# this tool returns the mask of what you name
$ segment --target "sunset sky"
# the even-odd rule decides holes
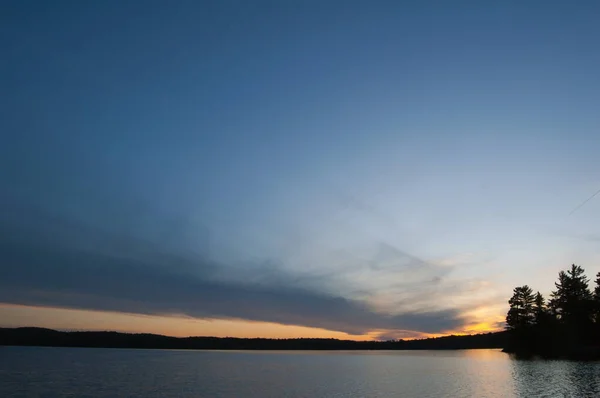
[[[600,270],[600,194],[570,215],[575,207],[600,189],[600,2],[363,1],[3,1],[0,24],[0,326],[39,326],[73,330],[112,330],[187,335],[387,339],[500,330],[514,286],[525,284],[548,295],[559,270],[577,262],[591,276]]]

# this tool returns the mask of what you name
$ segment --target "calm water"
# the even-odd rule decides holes
[[[368,352],[235,352],[132,350],[68,348],[0,347],[0,397],[271,397],[497,397],[600,397],[600,363],[583,363],[563,361],[526,361],[514,360],[497,350]]]

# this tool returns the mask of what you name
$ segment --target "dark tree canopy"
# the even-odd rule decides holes
[[[582,267],[573,264],[570,269],[559,273],[559,281],[555,283],[556,289],[552,294],[551,306],[554,313],[558,315],[558,319],[565,324],[575,324],[580,325],[590,320],[592,315],[590,303],[592,296],[588,286],[589,280],[585,275]]]
[[[594,321],[599,324],[600,324],[600,272],[598,272],[596,276],[594,292]]]
[[[517,287],[513,291],[513,295],[509,301],[510,307],[506,319],[507,328],[510,334],[508,351],[530,355],[544,355],[550,357],[582,357],[582,353],[590,357],[600,358],[600,322],[600,272],[597,276],[593,294],[589,289],[589,280],[586,276],[584,269],[580,266],[573,264],[568,270],[559,272],[558,280],[555,284],[555,289],[551,294],[551,298],[547,304],[542,294],[538,292],[534,295],[530,287],[526,285]]]
[[[506,321],[508,329],[515,329],[527,326],[533,324],[535,319],[534,306],[535,300],[532,289],[529,286],[526,285],[514,288],[512,296],[509,301],[510,308],[507,315]]]
[[[539,324],[543,322],[547,314],[547,310],[545,300],[542,294],[538,291],[535,296],[534,303],[534,323]]]

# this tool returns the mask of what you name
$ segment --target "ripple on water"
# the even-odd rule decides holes
[[[67,348],[4,347],[0,356],[0,397],[262,397],[334,397],[346,398],[369,397],[515,397],[600,397],[600,363],[559,361],[530,361],[516,360],[496,350],[359,352],[237,352],[134,350]]]

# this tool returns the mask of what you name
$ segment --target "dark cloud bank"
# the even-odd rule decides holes
[[[51,306],[148,314],[181,314],[201,318],[234,318],[322,328],[357,334],[379,329],[402,331],[438,332],[455,328],[464,323],[457,310],[448,310],[390,315],[375,312],[359,301],[324,293],[286,280],[285,276],[270,284],[244,283],[235,278],[229,281],[215,275],[222,275],[227,265],[217,264],[199,256],[163,254],[150,244],[144,244],[60,220],[23,222],[5,217],[0,222],[0,302],[18,304]]]

